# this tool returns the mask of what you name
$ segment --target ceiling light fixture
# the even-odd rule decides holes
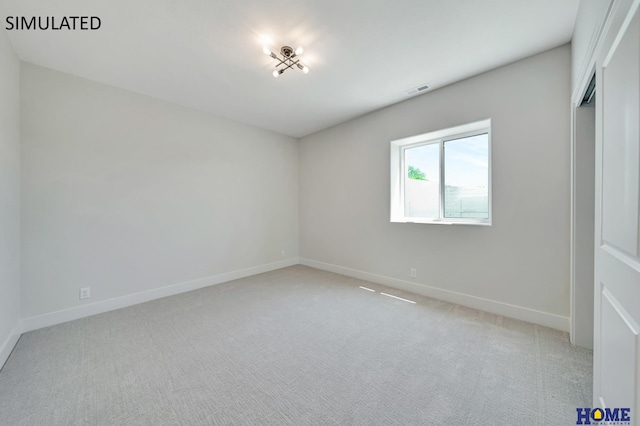
[[[278,62],[275,66],[275,69],[272,74],[274,78],[278,78],[282,74],[288,69],[296,67],[306,74],[309,72],[309,68],[301,62],[298,56],[302,55],[305,50],[301,47],[297,47],[295,50],[288,46],[282,46],[280,50],[280,56],[270,50],[268,46],[263,46],[263,53],[274,59]]]

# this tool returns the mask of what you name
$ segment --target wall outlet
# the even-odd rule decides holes
[[[80,288],[80,300],[86,299],[90,298],[90,287]]]
[[[417,272],[415,268],[411,268],[410,271],[410,277],[412,278],[416,278],[417,276]]]
[[[282,258],[286,257],[286,252],[285,250],[281,250],[281,257],[284,257]]]

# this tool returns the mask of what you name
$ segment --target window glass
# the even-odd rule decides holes
[[[406,217],[438,217],[440,210],[440,160],[439,143],[433,143],[405,149],[404,154],[405,173],[404,176],[404,205]]]
[[[492,225],[491,157],[491,118],[390,141],[390,222],[445,224]]]
[[[472,218],[487,219],[489,215],[489,145],[488,133],[444,141],[444,218]]]

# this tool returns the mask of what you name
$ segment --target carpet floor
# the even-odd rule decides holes
[[[303,266],[295,266],[42,329],[23,334],[0,374],[0,425],[568,425],[575,424],[576,408],[591,406],[592,351],[570,346],[566,333]],[[383,296],[381,292],[409,299],[415,303]]]

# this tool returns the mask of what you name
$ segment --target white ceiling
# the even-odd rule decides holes
[[[568,42],[571,38],[579,0],[269,0],[1,0],[3,16],[65,16],[92,15],[101,17],[102,27],[97,31],[7,31],[17,53],[25,61],[202,110],[291,136],[300,137],[408,98],[405,90],[427,83],[434,89]],[[305,46],[303,59],[312,70],[307,76],[297,70],[289,70],[278,79],[271,77],[274,61],[262,53],[262,37],[272,38],[274,51],[284,44]]]

